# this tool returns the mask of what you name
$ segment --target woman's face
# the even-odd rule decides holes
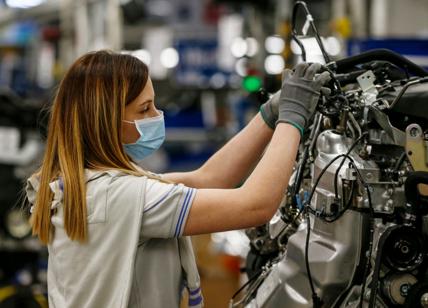
[[[122,120],[122,143],[126,144],[131,143],[135,143],[140,136],[133,121],[136,120],[158,116],[160,114],[156,108],[154,104],[154,91],[151,79],[149,77],[146,84],[144,88],[137,98],[125,107],[125,111],[124,120],[133,122],[132,123],[124,122]]]

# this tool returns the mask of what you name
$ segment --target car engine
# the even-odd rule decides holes
[[[229,307],[428,307],[428,257],[427,253],[428,219],[428,108],[428,72],[400,55],[381,48],[340,60],[327,62],[324,69],[329,71],[332,77],[330,95],[321,99],[311,125],[302,139],[298,159],[285,196],[277,212],[268,224],[246,230],[250,243],[250,251],[246,260],[247,282],[234,296]]]

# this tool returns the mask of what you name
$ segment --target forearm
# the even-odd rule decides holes
[[[275,133],[263,157],[260,161],[257,166],[244,184],[242,190],[251,194],[253,199],[257,199],[256,203],[265,202],[267,206],[270,206],[273,214],[276,210],[277,205],[279,204],[287,186],[290,178],[297,153],[298,147],[300,140],[300,133],[296,128],[289,124],[283,123],[279,123],[276,128]]]
[[[240,184],[250,173],[261,157],[267,145],[270,141],[274,131],[266,125],[259,113],[258,113],[242,131],[235,136],[203,165],[199,170],[210,177],[206,179],[211,187],[224,188],[233,188]]]
[[[210,158],[203,166],[196,170],[191,172],[177,173],[171,173],[164,175],[168,180],[181,182],[192,187],[199,188],[232,188],[237,186],[246,178],[260,158],[263,153],[273,134],[273,130],[266,125],[259,113],[251,121],[246,127],[235,136]]]
[[[190,235],[246,228],[263,224],[269,221],[277,209],[290,177],[300,139],[300,135],[296,128],[286,123],[280,123],[277,127],[271,142],[268,147],[265,154],[242,187],[233,189],[198,189],[197,193],[191,208],[184,232],[185,235]]]

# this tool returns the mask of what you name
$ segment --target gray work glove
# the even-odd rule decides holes
[[[279,99],[278,116],[277,124],[281,122],[290,124],[298,128],[301,134],[302,135],[310,119],[315,111],[321,92],[326,95],[328,95],[330,91],[327,87],[323,87],[331,78],[328,72],[324,72],[315,77],[315,74],[321,69],[321,64],[317,63],[309,65],[308,63],[300,63],[295,68],[294,72],[288,69],[284,70],[281,92]]]
[[[260,113],[262,117],[265,122],[270,128],[275,129],[276,123],[278,119],[278,111],[279,99],[281,92],[279,89],[274,95],[269,98],[270,99],[260,106]]]

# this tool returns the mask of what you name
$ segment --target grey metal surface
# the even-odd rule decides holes
[[[362,242],[363,218],[361,214],[350,211],[344,214],[343,218],[332,224],[324,223],[317,219],[313,224],[309,247],[310,247],[309,256],[313,280],[317,289],[318,295],[322,297],[327,307],[345,290],[351,280],[360,256],[360,246]],[[286,253],[282,261],[274,266],[271,273],[259,289],[255,302],[257,307],[312,307],[312,300],[304,260],[304,255],[306,232],[305,224],[300,230],[290,237]]]
[[[323,299],[326,307],[330,307],[340,294],[346,290],[350,283],[356,267],[359,262],[364,233],[367,229],[365,225],[366,221],[362,213],[354,211],[347,211],[342,218],[333,223],[327,223],[311,215],[311,235],[309,245],[309,259],[313,280],[319,296]],[[289,238],[286,252],[281,260],[272,267],[269,274],[258,290],[257,295],[248,307],[261,307],[268,308],[291,307],[295,308],[312,307],[312,299],[305,264],[305,252],[306,224],[301,224],[299,230]],[[318,155],[315,160],[311,176],[313,181],[329,161],[338,155],[347,152],[353,140],[337,134],[332,131],[325,131],[319,135],[317,142]],[[335,172],[341,162],[340,158],[336,163],[332,164],[320,182],[312,201],[312,207],[318,209],[325,208],[334,196],[333,182]],[[373,177],[377,176],[379,171],[374,163],[364,163],[355,156],[356,163],[361,170],[366,167],[373,172]],[[347,163],[340,171],[340,176],[346,177]]]

